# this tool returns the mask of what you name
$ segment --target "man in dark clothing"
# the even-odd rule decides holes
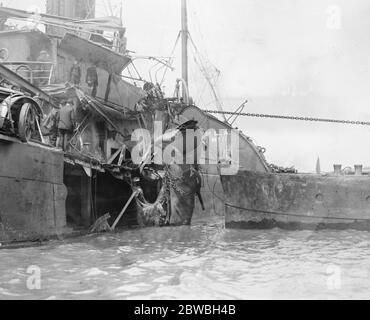
[[[50,54],[46,51],[44,50],[42,51],[41,51],[39,56],[36,60],[41,63],[36,65],[37,69],[37,72],[35,72],[35,79],[34,83],[39,86],[43,86],[48,84],[49,80],[50,71],[50,66],[47,64],[51,62]]]
[[[75,60],[73,65],[70,71],[70,83],[78,87],[80,86],[81,80],[81,71],[80,62],[76,60]]]
[[[92,88],[92,92],[90,96],[95,97],[97,93],[98,81],[98,76],[96,66],[92,66],[87,69],[86,78],[86,82],[89,88]]]
[[[63,149],[63,151],[68,151],[68,147],[69,143],[72,138],[74,130],[75,124],[75,113],[73,105],[71,101],[68,101],[61,109],[59,113],[59,121],[58,128],[59,136],[58,147]]]
[[[44,136],[49,136],[49,141],[51,146],[56,147],[57,145],[58,132],[59,118],[59,110],[61,110],[54,107],[53,107],[50,113],[45,119],[42,124],[43,129],[47,132],[43,132]]]

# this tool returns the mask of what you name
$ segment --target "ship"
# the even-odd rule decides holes
[[[236,229],[269,229],[278,228],[286,230],[323,230],[332,229],[336,230],[353,229],[370,231],[370,184],[369,173],[362,165],[356,164],[351,168],[342,169],[341,165],[335,164],[333,172],[321,172],[319,160],[315,173],[301,173],[293,167],[286,168],[270,163],[265,156],[266,149],[255,144],[252,138],[247,136],[233,125],[238,117],[242,116],[300,121],[317,121],[324,123],[369,126],[370,122],[328,119],[293,117],[278,115],[243,113],[248,100],[233,112],[222,110],[222,106],[218,105],[216,110],[202,110],[194,106],[187,107],[181,115],[184,121],[190,119],[197,120],[201,125],[202,129],[208,131],[209,138],[204,143],[207,149],[206,156],[201,159],[201,167],[206,177],[212,176],[216,179],[212,187],[205,189],[217,210],[224,214],[225,228]],[[223,115],[222,121],[213,115]]]
[[[159,85],[143,79],[140,75],[123,75],[130,65],[135,70],[134,59],[127,49],[126,29],[122,25],[122,20],[114,17],[98,18],[94,15],[95,1],[69,1],[47,0],[47,13],[33,12],[4,7],[0,7],[1,28],[0,38],[0,241],[2,245],[27,242],[37,242],[109,231],[130,227],[152,227],[190,225],[195,211],[207,209],[209,199],[201,196],[205,187],[198,163],[155,163],[155,141],[142,145],[140,161],[134,161],[133,153],[139,142],[132,139],[136,131],[144,130],[155,137],[155,129],[160,131],[159,139],[164,147],[180,145],[189,130],[198,131],[197,112],[202,112],[191,103],[185,79],[181,96],[179,80],[177,96],[166,98]],[[74,125],[62,132],[59,126],[62,115],[65,107]],[[20,29],[6,23],[10,20],[24,21],[26,25]],[[192,146],[187,147],[180,153],[184,156],[197,148],[197,139]],[[146,58],[166,65],[165,61],[151,57]],[[187,32],[183,29],[183,41],[187,39]],[[183,18],[187,7],[182,6]],[[186,57],[186,48],[182,51]]]
[[[255,144],[252,138],[247,136],[233,125],[238,117],[242,116],[300,121],[304,120],[317,121],[324,123],[369,126],[370,122],[332,119],[308,118],[273,115],[243,113],[247,100],[233,112],[222,110],[222,106],[218,105],[216,110],[202,110],[194,106],[187,107],[181,115],[183,121],[191,119],[196,120],[201,124],[202,129],[208,131],[209,138],[204,143],[207,149],[206,156],[202,158],[200,166],[206,177],[213,176],[215,180],[212,187],[203,190],[213,202],[216,210],[224,215],[226,228],[255,229],[267,229],[278,228],[286,230],[324,230],[328,229],[341,230],[345,229],[370,230],[370,185],[369,172],[365,170],[362,165],[356,164],[351,168],[342,169],[341,165],[335,164],[333,172],[321,172],[319,160],[315,173],[301,173],[293,167],[286,168],[270,163],[265,155],[266,149]],[[222,121],[213,115],[223,115]]]
[[[0,242],[3,246],[7,244],[42,241],[124,229],[130,227],[154,227],[191,225],[193,217],[223,216],[227,228],[265,229],[278,227],[286,229],[306,229],[347,228],[370,229],[367,215],[370,198],[368,174],[362,172],[360,165],[352,172],[336,169],[334,173],[301,174],[292,168],[281,168],[267,162],[264,148],[256,145],[252,139],[233,126],[232,118],[240,116],[248,100],[234,112],[223,112],[221,104],[217,106],[218,111],[204,110],[193,102],[189,91],[187,3],[181,0],[182,28],[182,76],[177,82],[174,97],[166,97],[159,84],[143,79],[134,64],[135,59],[127,47],[126,31],[120,18],[112,17],[98,18],[94,16],[95,1],[69,1],[47,0],[47,14],[0,7],[0,180]],[[55,130],[55,116],[67,104],[73,107],[75,124],[66,145],[60,143],[60,137]],[[139,141],[132,138],[138,130],[144,130],[153,138],[148,145],[142,144],[140,162],[133,158]],[[158,153],[157,141],[161,152],[170,146],[176,155],[171,163],[155,162]],[[171,69],[170,60],[146,56],[147,60]],[[6,23],[12,19],[26,21],[26,28],[16,28]],[[222,121],[213,114],[223,114]]]
[[[370,230],[369,208],[370,196],[370,186],[369,175],[360,173],[348,175],[342,173],[312,174],[286,173],[278,173],[270,171],[240,171],[237,175],[221,177],[223,187],[227,198],[226,206],[226,226],[230,228],[263,229],[279,228],[290,230],[312,230],[335,229],[340,230],[347,229]]]
[[[236,161],[236,169],[230,173],[220,171],[221,181],[224,193],[225,217],[225,227],[233,229],[268,229],[279,228],[285,230],[341,230],[352,229],[364,231],[370,231],[370,186],[369,171],[360,164],[344,168],[339,164],[333,164],[333,172],[321,172],[319,158],[317,164],[315,173],[301,173],[293,167],[285,168],[269,163],[266,158],[264,148],[256,147],[261,156],[252,156],[246,161],[235,152],[229,159]],[[332,119],[309,118],[313,121],[368,126],[369,122]],[[263,117],[299,121],[305,120],[305,118],[283,116],[254,114],[250,113],[244,114],[238,113],[250,117]],[[208,112],[215,113],[230,114],[230,112],[220,112],[209,110]],[[240,153],[244,152],[239,148]],[[251,156],[251,152],[246,152]]]

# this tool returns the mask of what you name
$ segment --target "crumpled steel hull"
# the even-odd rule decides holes
[[[262,173],[245,171],[233,176],[222,176],[222,182],[226,198],[226,227],[232,228],[265,229],[277,227],[285,229],[307,229],[314,230],[331,228],[336,229],[344,229],[353,228],[363,230],[370,230],[370,176],[341,176],[327,175]]]

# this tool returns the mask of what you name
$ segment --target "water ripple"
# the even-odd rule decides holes
[[[225,230],[222,221],[213,220],[207,223],[203,221],[191,227],[133,230],[121,233],[92,236],[66,242],[55,242],[43,247],[12,250],[0,250],[0,299],[211,299],[259,299],[263,298],[282,299],[333,299],[367,299],[370,288],[370,233],[354,231],[321,231],[317,232],[305,231],[290,232],[279,230],[258,231],[236,230]],[[41,271],[41,290],[27,290],[27,281],[30,275],[26,272],[29,266],[38,266]]]

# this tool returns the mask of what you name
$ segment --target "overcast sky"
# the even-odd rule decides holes
[[[370,121],[369,103],[370,95],[370,4],[369,0],[228,0],[188,0],[190,31],[202,54],[221,71],[218,89],[226,110],[234,110],[244,99],[249,99],[248,111],[253,112],[338,118],[366,121]],[[324,170],[331,170],[333,163],[342,163],[345,167],[359,163],[370,167],[370,159],[366,144],[370,137],[370,130],[366,127],[357,128],[348,126],[240,118],[235,124],[259,144],[267,147],[267,159],[280,165],[293,166],[304,171],[314,171],[317,157],[321,158],[321,165]],[[124,0],[124,21],[127,31],[129,49],[139,54],[165,56],[170,54],[180,27],[180,0]],[[191,57],[191,92],[200,106],[214,109],[215,105]],[[175,78],[181,75],[178,67],[176,71],[166,83],[168,93],[173,91]],[[24,0],[2,1],[9,6],[24,8]],[[110,12],[103,1],[98,1],[99,16]],[[44,6],[43,1],[30,1],[26,4]],[[116,5],[119,1],[112,1],[114,11],[118,12]],[[177,58],[180,52],[176,51]]]

